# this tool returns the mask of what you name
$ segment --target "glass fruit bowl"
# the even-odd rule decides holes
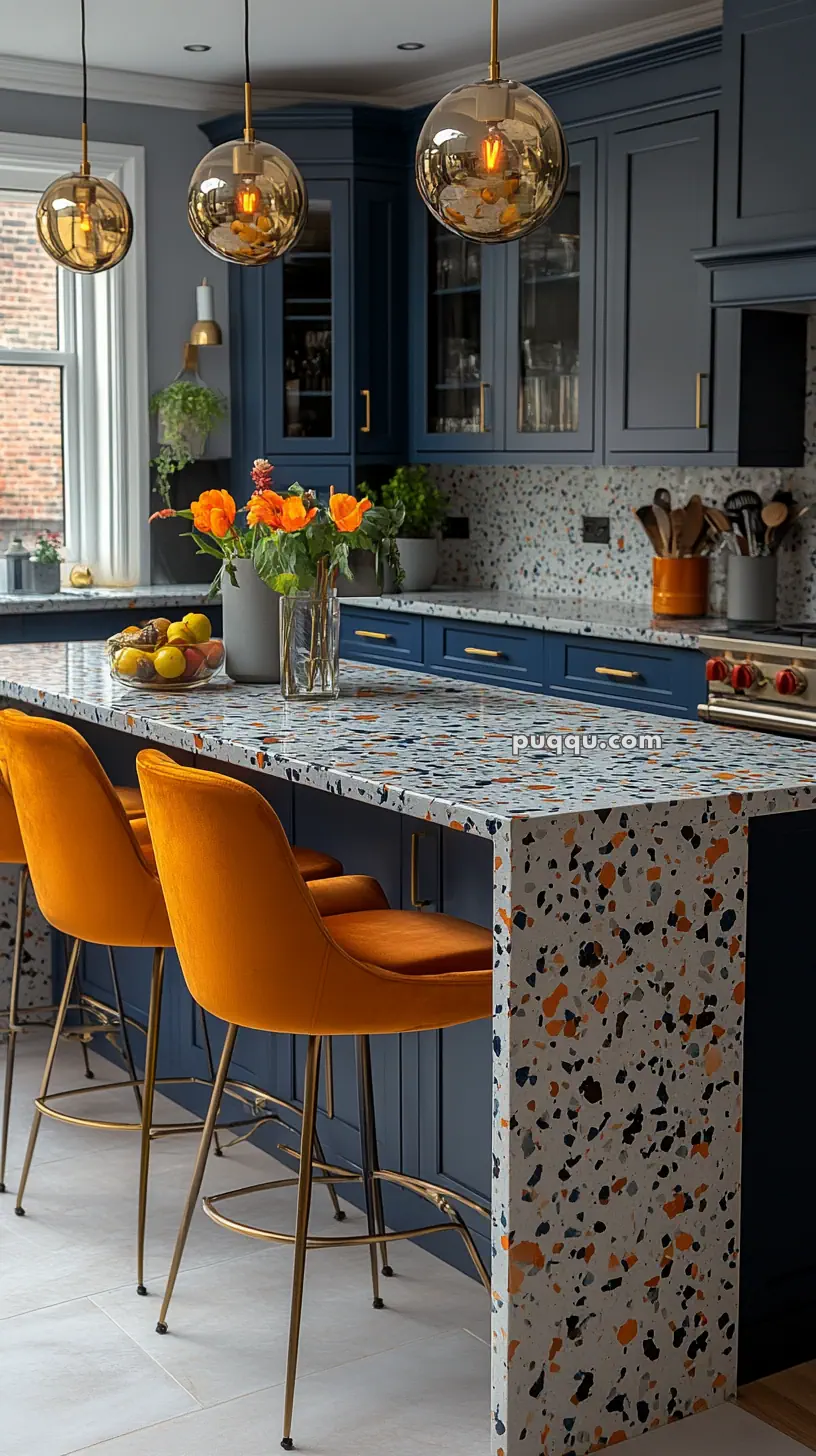
[[[172,623],[160,617],[139,628],[128,628],[108,639],[105,645],[111,676],[118,682],[130,687],[155,691],[192,689],[206,683],[222,669],[225,655],[223,641],[211,637],[209,620],[201,613],[190,613],[182,621]]]

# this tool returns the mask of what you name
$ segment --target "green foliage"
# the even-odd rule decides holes
[[[399,533],[406,538],[426,539],[433,536],[446,519],[448,502],[443,493],[432,479],[425,465],[400,466],[391,479],[380,487],[361,486],[361,492],[368,495],[376,504],[389,509],[403,508],[404,517]]]
[[[395,539],[403,518],[402,507],[373,506],[366,511],[357,530],[340,531],[326,507],[320,506],[316,515],[306,529],[291,532],[258,530],[253,544],[252,555],[259,575],[270,587],[284,595],[324,588],[339,573],[351,581],[354,575],[350,565],[350,553],[356,550],[372,551],[379,574],[380,559],[392,562],[396,556],[396,572],[400,571]],[[294,485],[288,493],[300,495],[310,510],[315,498]]]
[[[169,508],[172,477],[191,463],[195,457],[190,446],[205,439],[213,429],[227,415],[227,402],[222,393],[188,379],[177,379],[165,388],[154,393],[150,402],[150,413],[159,415],[164,439],[158,454],[150,463],[156,468],[156,489],[165,506]]]

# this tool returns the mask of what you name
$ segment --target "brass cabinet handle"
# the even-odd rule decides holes
[[[361,433],[371,433],[371,392],[369,388],[365,388],[360,391],[361,396],[365,401],[365,423],[361,427]]]
[[[362,638],[385,642],[392,640],[390,635],[382,632],[364,630],[362,629],[355,629],[355,636]]]
[[[486,417],[486,400],[487,390],[491,387],[486,383],[482,382],[479,387],[480,391],[480,432],[483,433],[487,432]]]
[[[463,652],[467,655],[471,655],[495,659],[499,659],[503,657],[504,653],[500,651],[480,648],[478,647],[465,647]]]
[[[613,668],[600,666],[595,666],[595,674],[619,679],[632,680],[640,679],[641,675],[640,671]]]
[[[411,903],[414,909],[421,910],[427,907],[431,902],[419,898],[419,840],[424,837],[421,832],[413,832],[411,840],[410,889]]]
[[[706,372],[698,372],[696,378],[696,396],[695,419],[695,428],[699,430],[708,427],[703,423],[702,414],[703,392],[703,381],[708,380],[709,376]]]

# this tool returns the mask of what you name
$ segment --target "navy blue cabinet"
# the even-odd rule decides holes
[[[369,108],[317,103],[256,114],[257,135],[283,148],[299,166],[308,189],[308,222],[295,248],[279,260],[259,269],[234,267],[229,270],[234,488],[240,500],[246,496],[252,460],[264,454],[278,465],[277,483],[284,488],[296,479],[325,493],[330,485],[348,491],[374,467],[404,462],[407,446],[407,220],[409,195],[405,127],[402,115]],[[241,120],[230,116],[203,128],[213,143],[240,134]]]
[[[352,660],[425,670],[439,675],[535,692],[694,719],[706,692],[703,654],[691,649],[547,632],[525,628],[343,605],[341,609],[341,655]]]

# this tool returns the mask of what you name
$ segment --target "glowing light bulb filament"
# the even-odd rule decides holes
[[[504,152],[502,140],[498,134],[490,134],[484,140],[482,146],[484,170],[489,173],[495,173],[499,171],[502,165]]]
[[[78,221],[80,229],[86,234],[89,234],[92,230],[93,225],[92,220],[84,208],[80,212]]]
[[[256,184],[248,181],[235,192],[236,210],[244,216],[251,216],[258,211],[260,204],[260,191]]]

